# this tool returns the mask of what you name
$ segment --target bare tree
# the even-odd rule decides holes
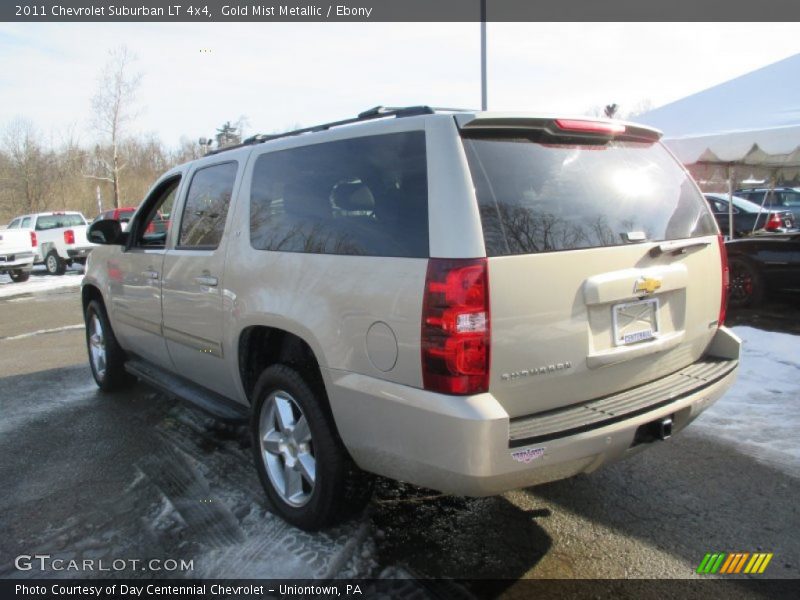
[[[98,89],[92,101],[95,128],[105,139],[106,145],[96,147],[93,173],[88,176],[94,179],[110,182],[113,188],[114,206],[118,208],[120,204],[120,173],[125,166],[120,159],[120,149],[126,126],[137,116],[134,107],[136,94],[141,80],[141,74],[132,72],[133,64],[136,58],[125,45],[109,52],[109,59],[100,75]]]
[[[33,123],[27,119],[17,118],[9,123],[3,134],[3,143],[5,158],[3,162],[3,203],[14,211],[27,212],[38,212],[47,206],[53,179],[51,164],[53,160],[53,153],[46,150],[39,141],[40,135]]]

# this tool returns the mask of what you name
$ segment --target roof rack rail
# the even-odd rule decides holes
[[[287,137],[322,131],[337,127],[380,118],[394,117],[398,118],[431,114],[438,112],[464,112],[470,109],[444,108],[420,105],[405,107],[392,107],[376,106],[360,113],[356,117],[322,124],[277,134],[257,134],[245,139],[242,143],[211,151],[206,155],[212,155],[247,146]]]

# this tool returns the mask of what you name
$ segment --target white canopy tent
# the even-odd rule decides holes
[[[730,195],[738,175],[760,177],[769,180],[772,187],[779,179],[788,180],[800,178],[800,53],[788,58],[638,116],[634,120],[663,130],[665,143],[699,180],[726,179]]]

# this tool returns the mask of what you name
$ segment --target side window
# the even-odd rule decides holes
[[[250,202],[250,239],[252,247],[261,250],[329,254],[401,257],[425,257],[429,256],[427,168],[424,131],[415,131],[348,139],[262,154],[254,165]]]
[[[21,228],[30,228],[31,226],[31,217],[27,217],[22,220],[22,221],[20,225]]]
[[[184,207],[179,236],[178,247],[186,248],[213,249],[217,248],[221,240],[238,167],[237,162],[228,162],[203,168],[195,172],[192,178]]]
[[[20,219],[15,219],[8,225],[8,229],[15,229],[20,227]]]
[[[180,175],[165,182],[148,197],[145,201],[147,208],[143,218],[139,220],[132,232],[134,239],[131,246],[159,249],[165,247],[171,220],[172,211],[177,191],[180,181]]]

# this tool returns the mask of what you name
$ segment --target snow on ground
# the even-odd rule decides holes
[[[703,433],[734,443],[739,450],[792,474],[800,474],[800,336],[766,331],[745,326],[739,326],[732,329],[744,341],[738,378],[730,390],[714,405],[696,420],[691,429],[702,429]]]
[[[67,270],[65,274],[61,276],[48,275],[43,267],[35,267],[28,281],[20,283],[13,283],[8,275],[0,274],[0,298],[8,298],[40,292],[52,291],[63,288],[80,286],[84,272],[82,266],[76,265]]]

